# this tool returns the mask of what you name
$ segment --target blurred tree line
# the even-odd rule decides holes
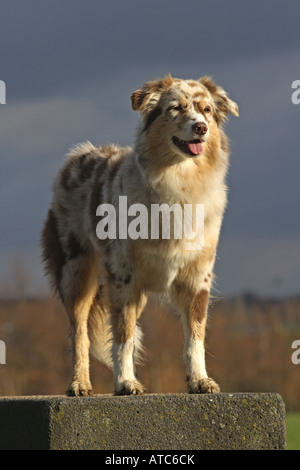
[[[289,411],[300,411],[300,365],[293,364],[291,357],[294,350],[291,347],[293,341],[300,338],[300,297],[281,300],[272,300],[260,299],[249,294],[236,298],[213,300],[209,310],[209,318],[207,328],[206,352],[208,373],[218,381],[223,392],[277,392],[281,394]],[[58,300],[50,295],[40,298],[0,299],[0,340],[4,341],[6,346],[6,364],[0,365],[0,396],[64,394],[71,376],[71,364],[68,320],[65,311]],[[154,298],[150,299],[141,319],[146,350],[144,364],[138,367],[138,375],[149,393],[186,393],[185,372],[182,356],[183,346],[183,334],[180,320],[169,308]],[[112,372],[102,365],[91,359],[91,376],[95,394],[112,393],[113,389]]]

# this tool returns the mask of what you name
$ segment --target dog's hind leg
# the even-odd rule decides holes
[[[67,392],[68,395],[90,395],[92,389],[89,376],[89,348],[88,325],[88,316],[98,288],[98,281],[97,258],[90,247],[82,245],[73,232],[59,233],[59,215],[50,208],[42,233],[41,241],[42,255],[46,272],[50,277],[52,286],[59,295],[67,311],[70,320],[73,364],[73,376],[71,384]]]
[[[67,391],[67,395],[72,396],[88,396],[92,394],[92,388],[90,380],[89,365],[89,354],[90,342],[88,332],[88,318],[97,290],[97,270],[91,259],[88,255],[80,255],[75,259],[69,260],[64,267],[61,283],[61,290],[63,294],[63,302],[68,313],[70,321],[71,331],[71,342],[73,365],[73,374],[71,383]]]

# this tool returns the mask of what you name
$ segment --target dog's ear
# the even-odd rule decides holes
[[[146,82],[143,87],[136,91],[132,93],[131,98],[132,107],[134,111],[139,111],[144,112],[151,111],[155,106],[159,100],[163,92],[172,85],[173,79],[170,74],[164,78],[152,81]]]
[[[239,110],[238,106],[235,102],[230,99],[225,91],[222,87],[216,85],[210,77],[205,76],[199,79],[200,83],[206,87],[213,97],[216,108],[216,118],[217,122],[224,122],[227,118],[229,112],[235,116],[239,116]]]

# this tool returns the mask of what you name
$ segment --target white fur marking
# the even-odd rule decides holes
[[[207,374],[205,364],[205,351],[203,342],[198,339],[195,339],[191,337],[187,339],[186,346],[186,358],[187,374],[191,381],[199,380],[208,377]]]
[[[134,340],[135,339],[131,338],[124,343],[118,344],[113,344],[114,371],[114,378],[116,391],[122,387],[122,383],[126,381],[135,381],[136,379],[134,369],[133,357],[134,347]]]

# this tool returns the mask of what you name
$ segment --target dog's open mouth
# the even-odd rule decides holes
[[[173,143],[184,153],[191,156],[196,156],[200,155],[203,151],[203,146],[200,140],[198,139],[190,141],[185,141],[180,139],[173,135],[172,139]]]

